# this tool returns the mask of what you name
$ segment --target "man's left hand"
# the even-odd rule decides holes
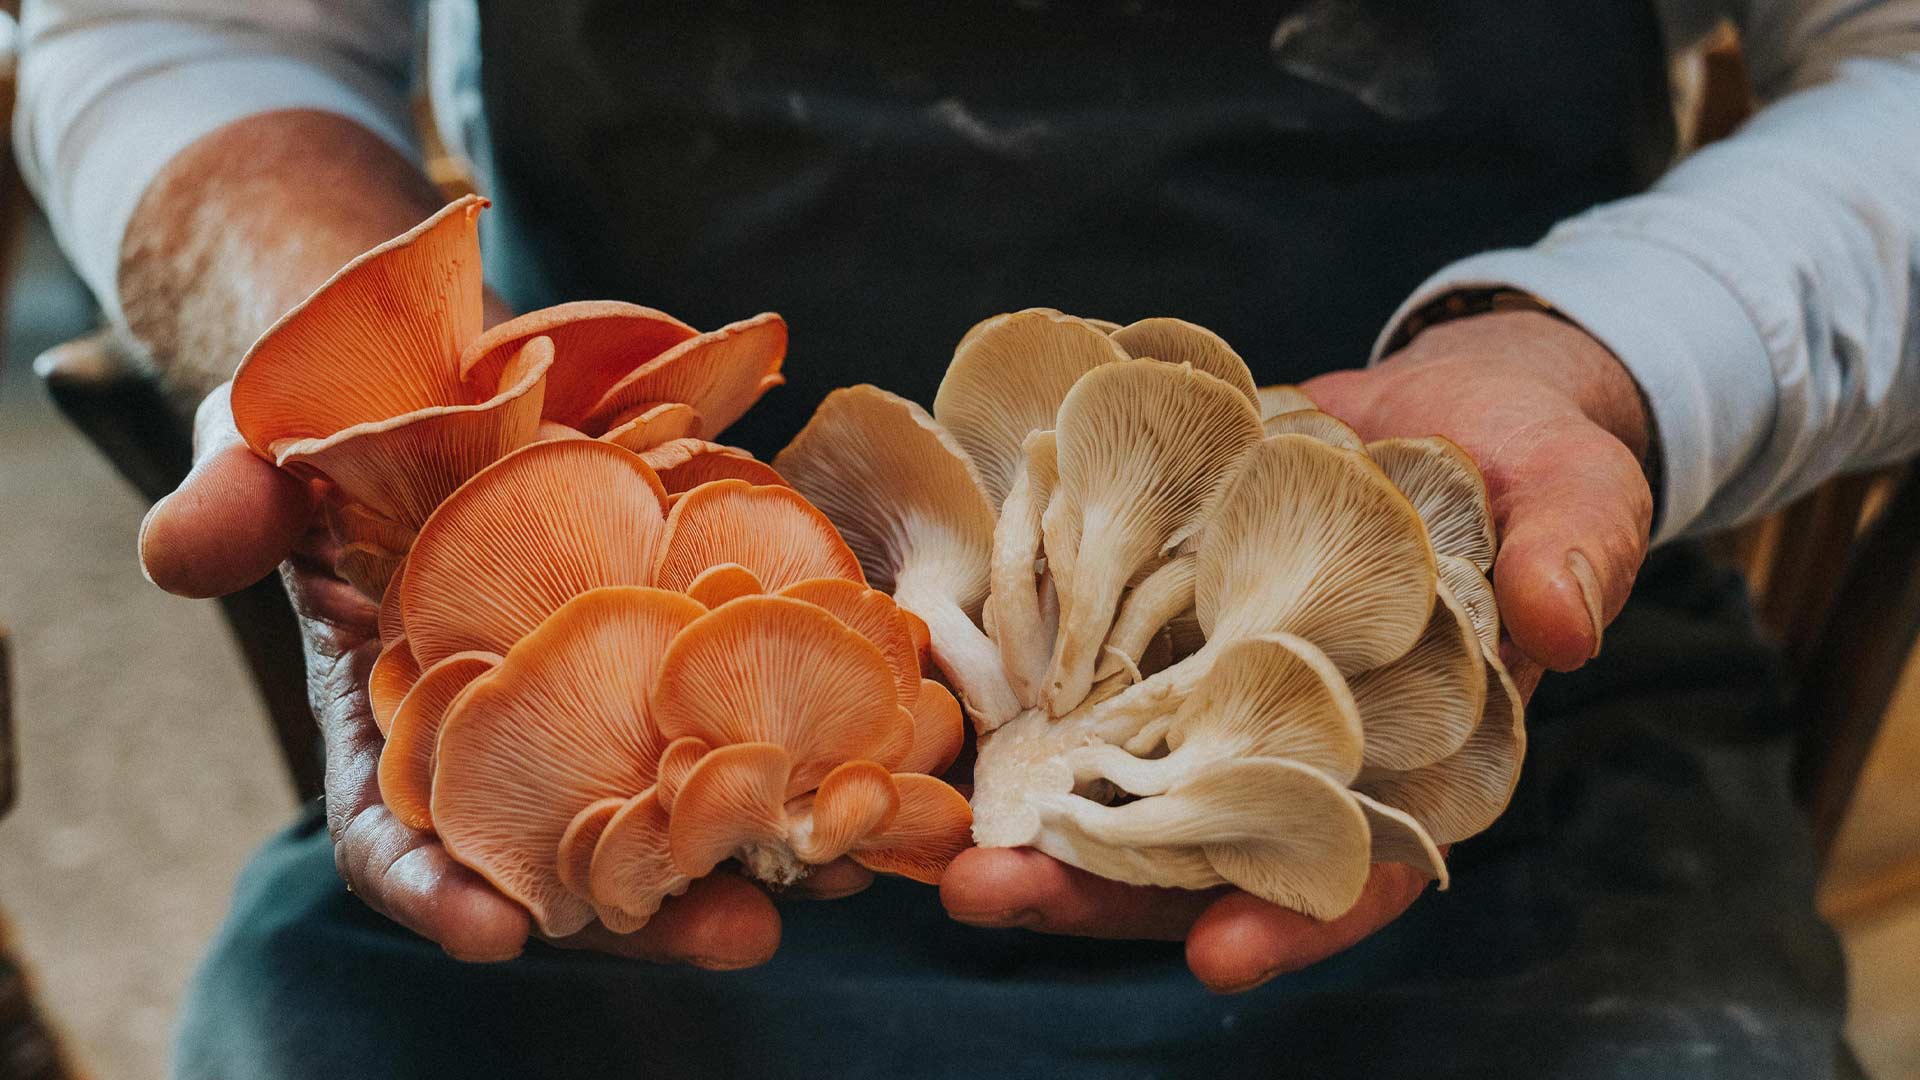
[[[1650,426],[1637,386],[1616,357],[1581,329],[1548,315],[1526,312],[1487,314],[1435,326],[1374,368],[1329,373],[1303,386],[1321,408],[1353,425],[1365,439],[1436,434],[1451,438],[1476,460],[1487,481],[1501,544],[1492,575],[1505,632],[1501,654],[1529,697],[1544,669],[1572,670],[1599,653],[1605,626],[1622,608],[1647,549],[1653,502],[1643,467]],[[1185,940],[1188,965],[1205,986],[1220,993],[1245,990],[1340,952],[1393,920],[1423,892],[1426,878],[1408,865],[1377,863],[1360,899],[1344,916],[1323,923],[1233,889],[1196,892],[1138,887],[1101,879],[1028,849],[972,849],[953,862],[941,884],[943,902],[952,916],[970,924],[1109,938]]]

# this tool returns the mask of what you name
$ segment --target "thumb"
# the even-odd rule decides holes
[[[1624,605],[1648,546],[1653,501],[1639,462],[1623,443],[1581,415],[1571,414],[1547,420],[1515,434],[1483,458],[1501,541],[1492,579],[1506,631],[1520,651],[1547,668],[1564,671],[1577,668],[1599,653],[1604,627]]]
[[[306,483],[253,454],[239,434],[232,419],[229,382],[207,396],[195,416],[195,464],[176,490],[151,507],[140,528],[139,547],[144,574],[159,587],[180,595],[202,599],[235,592],[270,574],[288,554],[311,520],[313,499]]]

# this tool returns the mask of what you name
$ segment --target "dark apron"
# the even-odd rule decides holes
[[[520,307],[591,296],[636,299],[708,327],[770,307],[793,324],[789,382],[727,436],[764,454],[778,448],[832,386],[868,380],[928,402],[954,342],[979,317],[1036,303],[1118,320],[1173,313],[1221,330],[1266,383],[1359,363],[1382,320],[1425,274],[1467,252],[1532,240],[1556,219],[1645,184],[1670,150],[1661,47],[1651,13],[1637,0],[1556,4],[1404,1],[1221,5],[1220,13],[1146,2],[862,5],[502,2],[483,4],[484,78],[494,165],[487,256],[497,282]],[[719,975],[534,948],[508,966],[461,966],[368,910],[338,884],[323,825],[314,814],[267,846],[241,880],[233,912],[191,994],[175,1068],[187,1077],[1555,1077],[1807,1077],[1833,1074],[1843,987],[1837,949],[1812,912],[1812,858],[1789,800],[1774,656],[1756,643],[1739,584],[1683,548],[1657,557],[1597,663],[1545,683],[1530,714],[1534,739],[1516,804],[1490,832],[1455,848],[1453,886],[1342,956],[1239,997],[1210,997],[1185,972],[1180,948],[972,929],[945,919],[933,890],[890,879],[847,901],[789,905],[781,954],[759,970]]]

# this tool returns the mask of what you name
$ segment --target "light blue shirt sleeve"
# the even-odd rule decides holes
[[[355,120],[415,157],[407,93],[414,50],[413,5],[405,0],[171,0],[161,3],[122,0],[25,0],[22,11],[22,44],[13,140],[23,173],[43,203],[64,250],[112,318],[118,316],[117,279],[121,239],[141,195],[166,163],[197,139],[237,119],[279,109],[304,108],[334,112]]]
[[[1719,529],[1782,506],[1830,477],[1920,453],[1920,2],[1821,2],[1754,4],[1739,12],[1745,53],[1764,106],[1739,132],[1684,159],[1647,193],[1602,205],[1558,225],[1534,247],[1482,253],[1444,268],[1414,292],[1381,335],[1377,353],[1405,315],[1453,289],[1488,286],[1518,287],[1552,304],[1610,348],[1638,380],[1650,403],[1663,450],[1664,507],[1654,540]]]

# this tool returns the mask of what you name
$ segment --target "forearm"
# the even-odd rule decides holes
[[[257,336],[352,257],[415,225],[443,201],[417,167],[380,137],[346,117],[317,111],[288,110],[245,117],[200,138],[166,164],[137,204],[123,238],[118,279],[122,307],[132,332],[148,347],[170,390],[194,401],[227,377]]]

